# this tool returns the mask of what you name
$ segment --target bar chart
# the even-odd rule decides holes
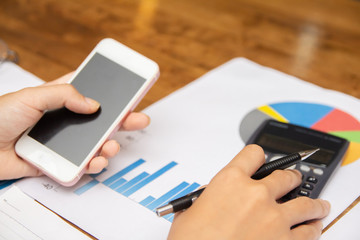
[[[90,175],[92,179],[88,182],[74,191],[75,194],[80,195],[91,189],[98,184],[102,184],[120,194],[126,197],[130,197],[130,196],[158,178],[178,165],[178,163],[173,161],[169,162],[159,169],[152,173],[149,173],[145,171],[140,173],[129,180],[124,179],[124,175],[134,170],[146,162],[143,158],[138,160],[130,164],[101,182],[95,178],[107,170],[105,169],[99,173]],[[154,212],[156,208],[165,204],[175,199],[185,195],[197,189],[201,185],[195,182],[191,183],[183,181],[157,198],[150,195],[138,202],[141,205]],[[168,221],[172,222],[174,216],[171,214],[163,217]]]

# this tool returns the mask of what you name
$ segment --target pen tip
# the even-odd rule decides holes
[[[320,150],[320,148],[317,148],[315,149],[302,151],[300,152],[299,153],[302,159],[303,160],[309,157]]]

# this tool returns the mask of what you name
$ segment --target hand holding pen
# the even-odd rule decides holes
[[[173,240],[180,239],[205,239],[209,240],[214,239],[260,239],[264,240],[279,239],[299,240],[304,239],[316,239],[320,236],[322,228],[321,219],[329,213],[330,206],[327,201],[305,197],[301,197],[279,204],[277,200],[299,185],[302,180],[300,172],[295,170],[277,171],[259,180],[255,180],[251,178],[264,162],[264,153],[260,147],[255,145],[248,145],[238,155],[213,178],[202,194],[187,211],[181,211],[175,215],[168,238]]]
[[[256,180],[261,179],[267,176],[276,170],[280,170],[285,169],[295,164],[300,161],[304,160],[312,155],[321,149],[314,149],[312,150],[307,150],[295,153],[289,155],[268,163],[262,165],[251,178]],[[195,200],[201,195],[205,188],[203,188],[196,191],[174,200],[170,202],[166,205],[156,209],[157,216],[162,216],[184,210],[190,207]]]

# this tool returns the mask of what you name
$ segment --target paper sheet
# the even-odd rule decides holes
[[[0,66],[0,95],[7,93],[16,91],[26,87],[30,87],[39,85],[45,82],[43,81],[34,75],[24,70],[20,67],[14,63],[10,62],[3,62]]]
[[[257,121],[266,115],[274,118],[274,114],[265,114],[270,109],[289,104],[300,103],[306,111],[314,107],[339,110],[334,112],[358,126],[360,117],[360,100],[335,91],[327,90],[269,68],[263,67],[246,59],[238,58],[232,60],[208,73],[192,83],[149,107],[145,111],[152,119],[151,125],[145,131],[131,132],[120,132],[114,137],[122,144],[122,151],[110,163],[106,170],[101,174],[85,177],[73,188],[64,188],[45,177],[28,179],[17,183],[25,192],[97,237],[104,239],[122,238],[127,239],[166,239],[172,218],[158,218],[153,211],[154,207],[158,206],[201,185],[205,184],[243,148],[247,132],[240,129],[252,129],[246,125],[253,118]],[[331,214],[324,221],[324,227],[343,211],[360,193],[360,163],[357,149],[359,128],[350,136],[355,147],[351,151],[351,157],[344,166],[340,167],[320,197],[329,200],[332,204]]]
[[[360,221],[360,204],[357,204],[347,213],[330,228],[322,235],[321,239],[326,240],[340,240],[338,239],[355,240],[360,239],[360,232],[358,228],[358,225]]]
[[[0,196],[0,238],[4,240],[25,239],[29,240],[52,239],[56,240],[57,239],[91,239],[73,227],[72,227],[59,217],[44,207],[22,192],[16,187],[14,186]]]
[[[39,85],[45,82],[34,75],[24,70],[20,67],[14,63],[10,62],[3,62],[0,66],[0,96],[7,93],[16,91],[26,87],[31,87]],[[0,194],[6,191],[12,183],[13,183],[17,180],[11,180],[9,181],[0,181]]]

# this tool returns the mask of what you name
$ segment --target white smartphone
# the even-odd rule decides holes
[[[18,155],[38,168],[47,175],[64,186],[74,185],[84,173],[89,162],[98,152],[104,143],[120,126],[123,120],[133,109],[157,79],[159,75],[159,68],[156,63],[113,39],[103,39],[94,49],[79,67],[69,82],[83,95],[97,100],[101,105],[100,110],[93,114],[76,114],[64,108],[48,111],[44,115],[34,126],[26,131],[17,142],[15,148]]]

